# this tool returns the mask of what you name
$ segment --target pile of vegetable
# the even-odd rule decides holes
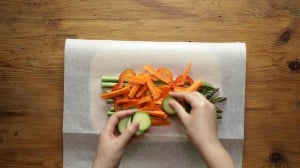
[[[143,71],[138,73],[132,69],[126,69],[118,76],[102,76],[101,79],[102,83],[101,86],[106,89],[104,93],[101,94],[101,98],[106,99],[108,104],[113,104],[107,113],[109,116],[118,111],[133,108],[139,109],[135,114],[134,114],[121,120],[118,125],[118,129],[120,133],[133,121],[140,123],[140,127],[136,135],[141,135],[151,126],[163,126],[172,124],[167,119],[169,115],[173,115],[176,114],[173,108],[169,105],[169,101],[173,99],[177,101],[174,97],[169,96],[169,92],[189,92],[198,91],[204,95],[214,104],[226,100],[226,97],[218,97],[214,96],[219,89],[214,87],[210,84],[198,79],[194,81],[189,75],[191,68],[191,63],[185,69],[182,74],[173,79],[173,73],[168,69],[163,67],[158,69],[153,68],[151,65],[143,65]],[[192,109],[189,104],[180,101],[188,112]],[[216,113],[218,118],[222,118],[219,114],[223,111],[216,107]]]

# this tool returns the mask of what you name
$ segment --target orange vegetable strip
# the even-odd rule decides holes
[[[182,78],[180,82],[180,85],[183,86],[191,69],[191,64],[192,66],[191,62],[185,69],[182,75]]]
[[[161,74],[162,77],[167,79],[168,78],[171,82],[173,79],[173,75],[171,71],[169,69],[162,67],[163,68],[159,68],[157,71]]]
[[[148,103],[147,101],[147,107],[151,110],[156,110],[155,105],[153,101],[149,101]]]
[[[169,93],[171,89],[171,87],[166,85],[163,87],[163,89],[161,94],[161,98],[162,96],[163,98],[169,95]]]
[[[187,90],[187,88],[178,86],[175,86],[174,89],[175,92],[186,92]]]
[[[118,112],[120,105],[123,110],[123,107],[124,109],[123,104],[135,104],[136,105],[138,101],[138,99],[134,99],[124,98],[120,98],[122,99],[117,99],[114,104],[114,108],[116,112],[117,110]]]
[[[143,85],[139,90],[136,95],[137,98],[139,98],[148,90],[148,86],[147,85]]]
[[[155,101],[153,102],[156,104],[157,104],[161,105],[162,103],[163,98],[160,98]]]
[[[155,86],[155,89],[157,93],[161,96],[162,92],[162,90]]]
[[[194,82],[191,86],[186,89],[186,91],[191,92],[198,90],[202,85],[204,83],[200,80],[198,80]]]
[[[158,99],[160,96],[160,95],[156,89],[156,88],[151,80],[149,76],[147,76],[146,79],[146,83],[148,87],[150,92],[153,97],[154,100]]]
[[[138,104],[136,103],[126,103],[121,105],[122,109],[122,110],[132,108],[130,107],[134,107]]]
[[[163,110],[162,105],[156,104],[155,103],[156,110],[164,111]]]
[[[126,87],[122,88],[118,90],[113,91],[108,93],[105,93],[101,94],[101,97],[105,99],[113,98],[121,95],[126,94],[129,92],[130,92],[130,91],[129,87]]]
[[[137,84],[133,85],[133,86],[130,91],[128,95],[129,98],[134,98],[135,97],[137,92],[139,89],[141,85]]]
[[[119,104],[133,103],[136,103],[140,100],[136,99],[132,99],[124,98],[122,99],[118,99],[115,101]]]
[[[143,69],[144,67],[144,71],[145,70],[159,79],[166,83],[168,83],[172,81],[169,79],[163,78],[161,74],[159,72],[155,71],[153,67],[150,65],[144,65]]]
[[[147,102],[152,101],[152,100],[151,96],[145,96],[143,97],[138,100],[138,104],[141,104]]]
[[[142,111],[147,113],[152,116],[161,118],[162,119],[167,119],[168,118],[168,114],[167,114],[163,111],[158,111],[154,110],[156,111],[150,110],[151,111],[147,110],[142,110]]]
[[[142,111],[148,110],[149,111],[154,109],[150,109],[147,105],[143,105],[139,106],[138,104],[138,109]]]
[[[133,84],[139,84],[144,85],[145,83],[145,82],[141,76],[130,76],[128,75],[123,77],[124,81],[126,81]]]
[[[166,120],[154,119],[156,118],[151,117],[151,125],[154,126],[164,126],[172,124],[170,123],[172,122],[170,122]]]

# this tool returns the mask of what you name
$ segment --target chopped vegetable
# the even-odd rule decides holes
[[[107,76],[105,75],[101,77],[101,86],[104,88],[111,88],[102,93],[101,97],[106,100],[108,104],[114,104],[107,113],[108,117],[121,110],[132,108],[136,108],[140,111],[133,115],[119,122],[118,129],[120,133],[126,129],[133,121],[140,123],[140,127],[136,134],[137,135],[143,134],[151,125],[160,126],[164,126],[172,124],[167,119],[169,115],[175,115],[176,113],[174,109],[168,104],[172,99],[182,104],[187,112],[191,112],[191,107],[188,103],[179,101],[169,95],[170,92],[192,92],[197,91],[203,94],[211,103],[216,104],[225,101],[226,97],[219,97],[215,96],[219,89],[214,87],[210,84],[198,79],[194,81],[189,75],[191,70],[192,64],[188,64],[183,73],[178,76],[175,76],[175,80],[173,80],[173,74],[168,68],[163,67],[156,69],[150,65],[143,65],[143,71],[137,73],[132,69],[126,69],[118,76]],[[221,114],[222,110],[216,106],[216,118],[222,118]]]
[[[123,133],[124,129],[125,131],[127,127],[127,123],[128,121],[131,117],[130,116],[128,117],[122,118],[118,123],[117,127],[119,132],[122,133]]]
[[[131,91],[130,90],[129,87],[126,87],[122,88],[118,90],[107,93],[105,93],[101,94],[101,97],[105,99],[115,98],[116,97],[127,93]]]
[[[119,81],[119,77],[111,76],[105,76],[105,75],[101,77],[101,81],[104,82],[111,82],[115,83]]]
[[[179,84],[182,86],[184,85],[188,75],[191,69],[191,62],[186,68],[183,73],[182,76],[182,77]]]
[[[151,125],[154,126],[164,126],[172,124],[168,121],[166,120],[157,119],[155,118],[151,118]]]
[[[176,113],[173,107],[170,106],[169,102],[172,101],[177,101],[176,99],[170,96],[167,96],[167,97],[163,99],[162,104],[163,110],[167,113],[171,115],[175,115]]]
[[[139,123],[139,127],[138,130],[144,132],[151,126],[151,119],[149,115],[149,114],[146,113],[141,111],[138,111],[134,113],[132,120],[132,122],[137,122]]]

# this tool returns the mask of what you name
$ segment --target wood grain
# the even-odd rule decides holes
[[[296,0],[260,0],[256,1],[246,0],[237,1],[207,0],[201,1],[189,0],[185,1],[175,0],[137,0],[121,1],[99,0],[72,1],[62,0],[58,1],[34,0],[30,1],[12,0],[13,1],[0,1],[0,167],[62,167],[62,121],[63,99],[64,53],[64,43],[66,38],[105,39],[130,40],[165,41],[231,42],[236,41],[247,42],[247,77],[245,122],[244,167],[283,167],[287,165],[291,168],[300,167],[300,70],[294,71],[290,70],[287,63],[292,60],[300,59],[300,3]],[[282,157],[282,162],[271,163],[268,156],[274,152],[278,152]]]

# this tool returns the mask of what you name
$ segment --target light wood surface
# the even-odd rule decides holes
[[[12,0],[10,1],[0,1],[0,167],[62,167],[62,119],[63,109],[64,43],[66,38],[167,41],[220,42],[234,42],[238,41],[247,43],[247,77],[245,122],[244,167],[256,168],[280,167],[288,166],[292,168],[300,167],[300,70],[292,71],[288,66],[289,61],[300,59],[300,0],[260,0],[256,1],[248,0],[200,0],[133,0],[127,1],[97,0],[76,0],[72,1],[64,0],[57,1],[35,0],[30,1]],[[280,159],[274,160],[270,161],[269,156],[274,152],[280,155]]]

